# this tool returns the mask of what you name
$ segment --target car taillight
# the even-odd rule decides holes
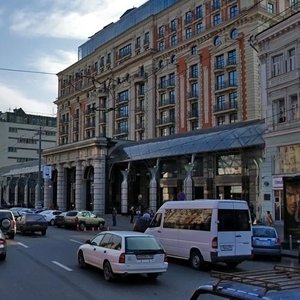
[[[280,239],[278,237],[276,240],[276,245],[280,245],[281,243]]]
[[[219,238],[215,237],[212,239],[211,245],[213,249],[217,249],[218,247],[218,239]]]
[[[164,262],[168,262],[168,259],[166,254],[164,254]]]
[[[121,253],[121,255],[119,257],[119,263],[125,263],[125,253]]]
[[[0,239],[0,245],[5,245],[6,244],[6,240],[4,240]]]

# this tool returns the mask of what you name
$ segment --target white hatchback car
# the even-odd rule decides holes
[[[39,214],[44,216],[46,220],[49,224],[53,226],[54,225],[55,217],[58,215],[62,213],[62,211],[58,210],[46,210],[39,213]]]
[[[151,279],[156,279],[157,276],[167,271],[168,265],[166,253],[156,238],[151,235],[137,232],[125,231],[106,231],[98,234],[93,238],[80,246],[77,252],[78,263],[80,267],[84,267],[88,264],[99,268],[103,270],[105,280],[109,281],[115,277],[115,275],[146,274]]]

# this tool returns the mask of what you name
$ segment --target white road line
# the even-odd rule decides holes
[[[70,271],[74,271],[73,270],[62,264],[56,261],[53,261],[51,262],[58,266],[66,270],[67,271],[72,272]]]
[[[81,242],[76,240],[70,239],[70,241],[81,245],[84,243]]]
[[[20,242],[18,242],[18,246],[19,245],[25,248],[30,248],[28,246]]]

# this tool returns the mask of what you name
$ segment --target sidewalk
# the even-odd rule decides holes
[[[127,230],[132,231],[133,229],[133,224],[130,223],[130,217],[129,215],[127,216],[119,214],[117,216],[117,222],[116,226],[112,226],[112,218],[111,214],[106,214],[104,217],[106,221],[106,225],[109,230]],[[289,248],[289,242],[284,240],[283,223],[284,222],[277,221],[273,224],[278,233],[279,237],[282,242],[283,247],[282,252],[282,256],[287,257],[295,258],[298,259],[298,247],[295,248],[295,244],[293,249],[291,251]],[[137,218],[137,216],[134,217],[134,223]]]

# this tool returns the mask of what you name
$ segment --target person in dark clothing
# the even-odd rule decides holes
[[[116,221],[117,223],[116,219],[117,215],[117,211],[114,207],[112,211],[112,216],[113,226],[116,226]]]
[[[133,205],[130,210],[130,223],[133,223],[134,219],[135,211],[135,209]]]
[[[150,214],[146,213],[143,216],[139,217],[134,225],[133,231],[141,232],[145,232],[145,231],[148,227],[150,223],[151,219]]]

